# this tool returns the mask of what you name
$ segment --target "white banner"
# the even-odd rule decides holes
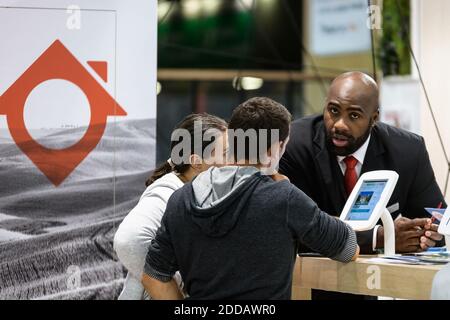
[[[310,34],[310,44],[312,52],[317,55],[332,55],[355,52],[359,52],[369,50],[371,46],[370,30],[368,26],[368,4],[366,0],[309,0]]]
[[[115,298],[119,291],[124,269],[116,260],[112,247],[112,237],[119,222],[136,202],[143,189],[146,178],[155,165],[157,1],[139,0],[128,1],[120,0],[39,0],[17,1],[0,0],[0,182],[0,299],[25,298]]]

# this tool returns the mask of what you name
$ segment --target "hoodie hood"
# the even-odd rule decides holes
[[[260,181],[261,173],[257,168],[249,166],[242,167],[238,166],[227,166],[225,167],[212,167],[199,175],[194,179],[191,185],[191,193],[188,198],[190,211],[193,222],[206,234],[213,237],[221,237],[227,234],[233,229],[254,189]]]

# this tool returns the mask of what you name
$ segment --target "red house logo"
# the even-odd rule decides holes
[[[126,112],[95,79],[60,41],[56,40],[6,91],[0,98],[0,115],[6,115],[10,133],[16,144],[22,151],[56,187],[62,183],[71,173],[89,154],[98,144],[104,133],[108,116],[127,116]],[[69,81],[80,88],[88,99],[91,111],[90,123],[84,136],[75,144],[65,149],[57,150],[46,148],[33,139],[26,128],[24,118],[24,109],[26,100],[32,90],[40,84],[50,79],[60,79]],[[99,61],[89,61],[88,63],[103,80],[107,83],[107,62]]]

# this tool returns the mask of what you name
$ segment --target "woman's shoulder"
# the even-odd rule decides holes
[[[141,197],[141,198],[149,196],[156,193],[156,194],[162,192],[171,192],[171,193],[180,188],[181,188],[184,184],[178,177],[175,173],[171,172],[163,176],[147,187],[145,191],[143,193]]]

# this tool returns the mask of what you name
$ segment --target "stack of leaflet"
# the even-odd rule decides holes
[[[437,264],[445,264],[450,262],[450,252],[444,250],[446,249],[442,247],[442,251],[439,251],[440,248],[436,248],[436,250],[429,250],[425,252],[417,253],[414,254],[414,256],[419,258],[421,260],[420,261],[432,263]],[[429,248],[432,249],[434,248]]]
[[[397,264],[402,264],[421,265],[427,265],[434,264],[429,262],[423,261],[418,257],[413,255],[397,255],[395,256],[384,256],[379,258],[375,258],[376,261],[379,262]]]
[[[400,255],[379,257],[370,259],[371,261],[376,262],[399,264],[424,265],[428,265],[445,264],[450,262],[450,252],[446,251],[445,247],[441,248],[433,248],[430,250],[425,252]]]

